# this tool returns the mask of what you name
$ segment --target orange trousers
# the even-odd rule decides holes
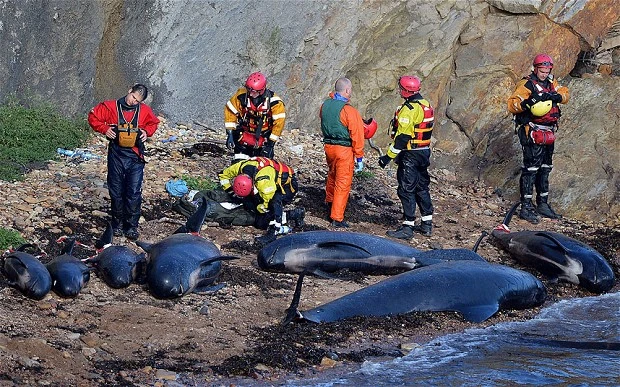
[[[353,148],[339,145],[325,144],[324,148],[326,156],[326,160],[329,167],[326,185],[326,202],[331,204],[331,219],[337,221],[343,221],[353,178],[354,162]]]

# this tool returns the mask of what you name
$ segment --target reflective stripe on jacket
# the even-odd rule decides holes
[[[240,124],[242,130],[255,133],[259,123],[262,120],[261,132],[265,134],[272,141],[278,141],[284,128],[286,115],[285,106],[280,97],[268,89],[264,93],[261,101],[258,105],[254,105],[249,97],[245,88],[240,88],[230,99],[226,104],[224,110],[224,120],[226,130],[236,130]]]
[[[279,190],[283,193],[287,190],[294,192],[291,182],[294,174],[294,170],[286,164],[262,157],[253,157],[253,158],[233,164],[225,169],[219,174],[220,184],[224,190],[229,190],[235,177],[241,174],[246,174],[252,178],[254,186],[254,195],[259,194],[261,201],[257,206],[258,213],[264,213],[268,212],[268,206],[274,195]]]
[[[387,153],[389,157],[394,158],[403,150],[425,149],[429,147],[431,143],[432,133],[434,122],[434,111],[429,102],[421,97],[419,93],[405,100],[405,102],[396,110],[394,122],[398,126],[396,130],[393,143],[390,146]]]
[[[545,125],[551,125],[556,124],[560,114],[559,108],[554,101],[553,105],[556,109],[552,109],[546,116],[540,117],[534,117],[528,109],[524,110],[521,105],[521,102],[529,98],[534,93],[551,92],[555,91],[562,96],[561,104],[566,104],[570,98],[570,94],[568,88],[564,86],[560,86],[556,80],[550,75],[544,83],[539,81],[533,72],[528,76],[523,78],[517,83],[514,91],[507,101],[507,107],[509,112],[515,115],[515,119],[518,124],[526,124],[529,122],[533,122]],[[535,83],[531,81],[533,79],[537,81]]]

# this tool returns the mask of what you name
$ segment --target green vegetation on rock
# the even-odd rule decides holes
[[[0,252],[5,250],[11,247],[15,248],[27,242],[22,237],[17,231],[1,228],[0,228]]]
[[[23,173],[27,171],[31,165],[47,161],[57,157],[57,148],[73,149],[82,146],[91,135],[92,131],[88,127],[85,117],[77,118],[66,117],[55,111],[52,107],[42,103],[35,103],[31,106],[25,106],[17,101],[14,97],[10,97],[0,107],[0,180],[13,181],[23,179]]]
[[[214,189],[218,187],[219,183],[214,181],[210,178],[192,177],[188,175],[184,175],[180,178],[186,182],[188,189],[192,190],[205,191]]]

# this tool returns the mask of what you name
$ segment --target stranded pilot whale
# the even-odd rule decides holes
[[[182,227],[173,234],[154,244],[138,241],[137,244],[148,253],[148,261],[146,271],[146,279],[150,293],[157,298],[176,298],[191,292],[198,292],[206,290],[215,280],[220,273],[222,260],[238,259],[237,257],[227,256],[222,256],[218,248],[210,241],[198,235],[207,211],[207,200],[203,198],[201,205],[188,219],[186,225]]]
[[[449,260],[465,260],[484,261],[484,259],[474,252],[466,249],[450,249],[421,251],[410,246],[381,237],[368,234],[338,231],[311,231],[291,234],[278,239],[264,247],[259,252],[257,258],[259,267],[263,270],[273,272],[300,274],[311,274],[328,278],[329,274],[342,269],[370,274],[381,274],[398,270],[408,270]]]
[[[112,245],[113,235],[113,229],[111,223],[108,222],[106,229],[100,238],[95,244],[98,253],[95,257],[87,259],[85,262],[94,264],[98,275],[108,286],[118,289],[127,287],[137,279],[143,270],[143,265],[146,264],[146,259],[144,254],[139,254],[126,246]]]
[[[24,251],[28,247],[33,247],[29,243],[19,247],[4,257],[3,268],[9,286],[16,288],[27,297],[37,300],[43,299],[51,289],[52,283],[51,276],[48,270],[42,262],[34,256]]]
[[[508,212],[501,225],[495,228],[491,234],[498,242],[502,249],[509,253],[515,259],[525,265],[533,267],[546,276],[579,285],[594,293],[601,293],[609,290],[614,286],[615,278],[612,268],[601,254],[591,247],[574,239],[558,233],[545,231],[530,231],[510,232],[508,225],[519,203],[516,203]]]
[[[304,312],[298,312],[298,319],[314,322],[332,322],[356,316],[382,316],[403,314],[415,311],[456,311],[461,313],[466,320],[473,322],[481,322],[493,316],[497,311],[507,309],[524,309],[542,305],[546,296],[546,290],[543,284],[531,274],[520,270],[501,265],[474,261],[449,261],[413,270],[394,276],[325,304]]]
[[[77,240],[71,239],[65,246],[61,255],[55,258],[50,262],[46,264],[46,268],[48,269],[52,279],[52,289],[59,295],[63,297],[76,297],[90,279],[90,268],[80,260],[72,255],[73,248]]]

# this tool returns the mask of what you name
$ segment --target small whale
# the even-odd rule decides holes
[[[9,286],[16,288],[27,297],[37,300],[41,300],[47,295],[51,288],[52,284],[51,276],[47,268],[34,256],[24,251],[28,247],[33,245],[26,244],[19,247],[4,257],[3,270],[8,282]]]
[[[147,265],[145,254],[138,254],[133,250],[126,246],[112,245],[113,239],[113,229],[111,223],[108,222],[106,229],[98,241],[95,243],[98,253],[95,257],[87,259],[85,263],[91,263],[95,266],[98,276],[109,286],[116,289],[127,287],[138,279],[143,271],[143,266]]]
[[[146,270],[146,279],[150,293],[157,298],[163,299],[176,298],[192,292],[204,292],[213,284],[220,272],[222,267],[221,260],[239,259],[238,257],[228,256],[222,256],[220,250],[210,241],[202,237],[198,233],[205,218],[207,209],[207,202],[204,197],[201,204],[195,213],[189,217],[186,224],[178,229],[175,233],[154,244],[141,241],[136,242],[148,255],[148,262]]]
[[[50,262],[45,265],[51,275],[52,281],[52,290],[60,296],[65,297],[76,297],[87,283],[90,278],[90,268],[80,260],[72,255],[73,248],[76,242],[74,238],[68,242],[63,250],[61,255],[55,258]]]
[[[550,278],[576,284],[594,293],[602,293],[611,289],[615,282],[615,276],[610,265],[600,253],[591,247],[574,239],[558,233],[545,231],[530,231],[510,232],[508,225],[519,203],[516,203],[508,212],[501,225],[495,228],[491,234],[498,242],[501,248],[522,264],[534,268],[544,275]]]

